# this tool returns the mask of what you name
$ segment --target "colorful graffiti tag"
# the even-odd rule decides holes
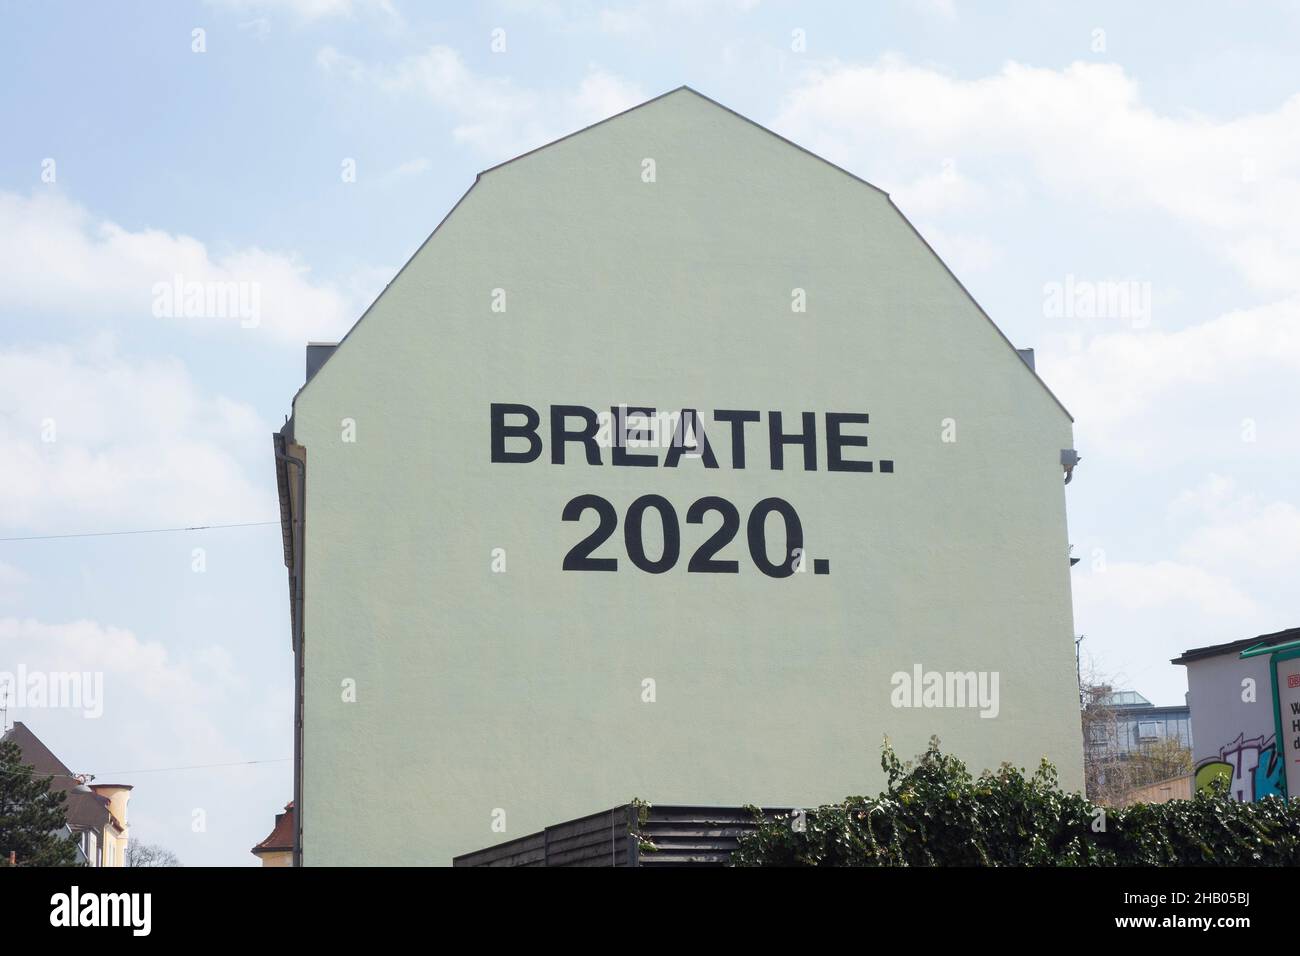
[[[1252,802],[1270,795],[1282,796],[1282,762],[1276,752],[1275,734],[1246,739],[1243,732],[1232,742],[1221,748],[1218,757],[1204,760],[1196,767],[1195,783],[1198,790],[1209,791],[1213,782],[1217,780],[1224,781],[1232,798],[1242,802]]]

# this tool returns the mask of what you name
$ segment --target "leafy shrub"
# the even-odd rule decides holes
[[[1055,769],[1045,759],[1031,776],[1008,764],[974,778],[960,759],[942,753],[935,737],[915,763],[903,764],[886,741],[881,759],[888,786],[878,797],[854,797],[807,812],[803,832],[796,832],[791,819],[759,815],[758,829],[742,839],[731,860],[734,866],[1075,866],[1300,865],[1300,806],[1273,796],[1255,803],[1238,803],[1221,791],[1184,800],[1117,808],[1097,806],[1079,794],[1061,790]]]

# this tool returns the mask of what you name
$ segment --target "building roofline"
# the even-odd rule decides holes
[[[854,181],[881,194],[897,214],[955,283],[964,295],[1007,345],[1020,358],[1016,347],[943,259],[901,210],[885,190],[805,147],[687,85],[683,84],[573,132],[569,133],[480,171],[471,185],[457,201],[337,343],[335,351],[322,362],[317,372],[324,368],[373,309],[387,291],[428,244],[485,175],[603,125],[679,92],[688,92],[840,172]],[[1034,378],[1066,417],[1073,423],[1074,417],[1038,373],[1021,359],[1018,364]],[[292,408],[311,381],[306,381],[295,393],[291,403]]]
[[[64,787],[80,785],[81,779],[22,721],[14,721],[10,728],[0,735],[0,740],[10,740],[18,744],[23,753],[23,763],[32,768],[34,777],[50,777],[74,782]]]
[[[1300,639],[1300,627],[1294,627],[1277,632],[1220,644],[1190,649],[1184,652],[1180,657],[1172,659],[1170,663],[1182,665],[1208,658],[1242,651],[1254,646],[1270,646]]]
[[[274,852],[292,852],[294,848],[292,836],[286,838],[284,834],[286,830],[292,831],[296,825],[295,810],[295,801],[290,801],[282,812],[276,814],[272,832],[249,851],[256,856]]]
[[[888,193],[874,184],[782,135],[688,85],[684,84],[656,96],[536,147],[509,159],[482,170],[479,174],[481,176],[528,157],[535,153],[551,147],[680,92],[688,92],[774,137],[866,186],[888,198]]]
[[[1020,359],[1019,363],[1040,385],[1060,410],[1073,423],[1075,418],[1035,369],[1024,360],[1016,347],[954,272],[891,198],[886,193],[886,198],[894,210],[956,284],[961,291],[1006,344]]]

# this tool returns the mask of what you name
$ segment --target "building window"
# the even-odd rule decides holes
[[[1138,737],[1140,741],[1153,741],[1160,739],[1159,727],[1158,723],[1154,721],[1141,721],[1138,725]]]

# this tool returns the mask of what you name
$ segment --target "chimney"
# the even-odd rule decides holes
[[[125,833],[128,826],[127,807],[132,786],[128,785],[104,784],[92,784],[91,789],[96,795],[104,797],[109,800],[109,808],[114,818],[122,827]]]
[[[309,342],[306,347],[305,382],[309,381],[332,354],[337,347],[338,343]]]

